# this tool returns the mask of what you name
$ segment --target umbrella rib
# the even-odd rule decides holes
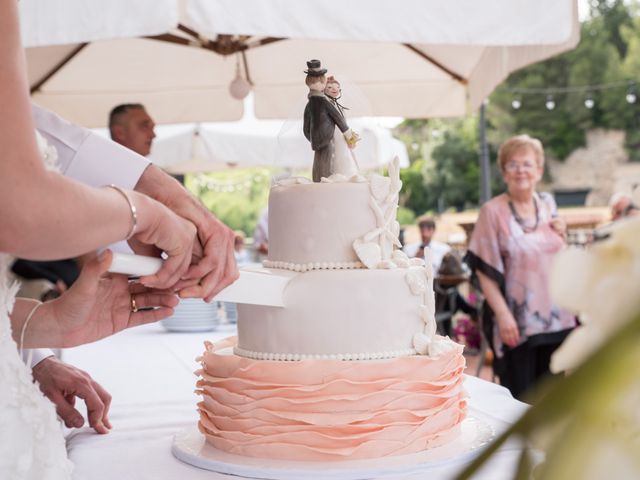
[[[468,80],[464,78],[464,77],[448,68],[441,63],[436,60],[414,46],[410,44],[402,44],[406,47],[441,70],[449,75],[454,79],[460,83],[464,85],[468,85]]]
[[[239,40],[233,40],[233,35],[218,35],[217,40],[211,40],[204,37],[196,31],[180,23],[177,29],[191,38],[187,38],[169,33],[144,37],[149,39],[168,42],[186,46],[194,46],[209,50],[224,56],[273,43],[278,41],[285,40],[285,38],[275,37],[266,37],[249,44],[249,36],[241,36]]]
[[[156,35],[152,36],[146,36],[145,38],[153,40],[162,41],[181,45],[190,46],[197,44],[196,40],[185,38],[172,34],[167,33],[167,34]],[[196,46],[200,46],[199,44]]]
[[[79,45],[59,62],[43,77],[30,88],[30,93],[33,94],[37,92],[43,85],[59,71],[70,61],[77,55],[89,44],[87,43],[83,43]]]
[[[183,24],[179,23],[177,28],[184,33],[188,34],[189,35],[195,39],[199,39],[201,37],[200,36],[197,31],[194,30],[188,27]]]

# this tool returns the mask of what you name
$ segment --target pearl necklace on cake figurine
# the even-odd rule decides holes
[[[321,182],[322,178],[338,173],[349,177],[357,173],[354,157],[348,153],[348,149],[353,149],[361,138],[350,129],[343,114],[343,107],[338,105],[337,100],[341,94],[339,84],[333,77],[330,85],[326,76],[327,70],[321,67],[321,61],[313,59],[307,62],[306,78],[305,82],[309,89],[308,101],[304,111],[303,126],[303,132],[314,152],[314,159],[312,171],[313,182]],[[345,152],[344,146],[348,147]]]

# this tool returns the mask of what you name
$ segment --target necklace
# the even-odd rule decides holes
[[[344,117],[344,110],[348,110],[350,109],[340,104],[338,101],[342,96],[341,94],[337,97],[332,97],[331,95],[325,94],[329,99],[332,104],[333,104],[343,117]]]
[[[510,199],[508,203],[513,216],[517,223],[521,226],[522,230],[526,233],[532,232],[536,230],[539,224],[539,211],[538,204],[534,195],[533,199],[535,210],[535,223],[533,227],[527,226],[525,220],[518,214],[512,201]]]

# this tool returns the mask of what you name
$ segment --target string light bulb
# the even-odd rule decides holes
[[[554,110],[554,109],[556,105],[552,95],[548,95],[545,103],[545,107],[550,111]]]
[[[594,107],[595,103],[594,99],[590,96],[588,96],[584,101],[584,105],[587,109],[591,109]]]
[[[634,104],[635,103],[637,99],[636,94],[632,91],[631,91],[627,93],[625,99],[626,97],[626,102],[630,104]]]
[[[520,99],[513,99],[511,103],[512,107],[514,110],[518,110],[521,107],[522,103]]]

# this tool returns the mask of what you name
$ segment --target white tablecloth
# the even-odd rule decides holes
[[[196,403],[200,398],[194,394],[196,377],[193,372],[199,367],[195,359],[203,350],[203,340],[216,340],[236,334],[235,325],[220,325],[216,331],[201,333],[169,333],[157,324],[133,329],[93,344],[66,350],[63,357],[65,361],[87,371],[113,395],[110,417],[114,429],[107,435],[98,435],[87,427],[69,432],[67,439],[68,453],[75,466],[75,480],[152,480],[175,479],[186,480],[239,478],[198,469],[183,463],[172,456],[171,445],[174,434],[197,423]],[[477,411],[499,431],[520,416],[526,409],[526,405],[513,399],[507,390],[497,385],[469,376],[464,382],[470,396],[470,407]],[[511,478],[519,455],[518,444],[506,444],[492,462],[476,477],[494,480]],[[451,479],[463,464],[451,462],[429,472],[429,479]],[[423,474],[403,478],[425,478]]]

